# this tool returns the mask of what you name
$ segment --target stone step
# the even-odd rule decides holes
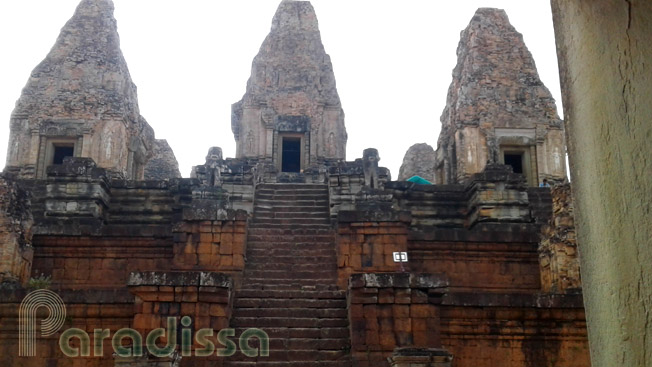
[[[251,273],[248,271],[254,271],[268,273],[272,271],[295,271],[310,272],[309,266],[316,268],[321,268],[322,270],[326,270],[336,272],[337,268],[334,264],[334,260],[327,262],[320,262],[308,263],[305,261],[297,261],[293,262],[287,261],[283,262],[261,263],[263,257],[250,257],[246,259],[248,267],[246,274],[249,276],[257,273]],[[302,265],[306,266],[299,269],[294,269]]]
[[[256,261],[257,259],[248,258],[248,270],[280,271],[311,271],[317,267],[323,270],[337,271],[337,266],[333,263],[322,261],[322,263],[299,261],[292,263],[286,263],[270,262],[260,263]],[[325,267],[327,263],[328,267]]]
[[[287,206],[292,207],[303,207],[307,206],[318,207],[329,207],[329,201],[327,197],[316,197],[310,196],[304,197],[300,197],[288,195],[282,195],[273,197],[269,196],[256,197],[254,201],[254,208],[261,207]]]
[[[330,223],[320,223],[298,224],[274,224],[268,223],[262,224],[258,224],[254,221],[250,222],[250,226],[263,226],[267,229],[272,230],[276,229],[277,230],[282,230],[280,231],[289,230],[314,229],[314,228],[319,227],[326,229],[332,228]]]
[[[289,243],[285,244],[275,243],[258,243],[248,245],[247,254],[251,264],[255,264],[255,261],[262,261],[262,263],[269,263],[274,261],[270,259],[270,256],[289,257],[296,257],[304,259],[312,257],[320,257],[323,262],[310,262],[310,264],[322,264],[329,261],[336,262],[336,253],[334,248],[330,244],[318,245],[320,246],[295,244]]]
[[[233,313],[233,318],[248,317],[275,317],[298,318],[344,318],[348,317],[347,308],[325,308],[321,309],[307,308],[237,308]]]
[[[270,338],[285,339],[320,339],[343,338],[349,338],[349,327],[335,327],[313,328],[300,328],[278,327],[269,327],[264,330]],[[234,328],[237,335],[241,335],[247,328]]]
[[[258,367],[349,367],[353,366],[347,351],[322,351],[300,350],[296,351],[290,350],[286,351],[270,350],[270,355],[267,357],[256,357],[252,358],[244,356],[242,353],[237,353],[224,361],[224,367],[243,367],[247,366]]]
[[[346,346],[338,349],[333,349],[333,347],[328,347],[332,349],[323,349],[319,350],[311,349],[293,349],[284,347],[272,348],[270,341],[270,347],[269,356],[263,357],[248,357],[241,353],[237,353],[227,359],[233,363],[239,361],[243,362],[250,361],[257,361],[256,366],[260,366],[260,363],[266,363],[286,361],[293,361],[291,362],[302,361],[309,363],[303,365],[310,367],[314,365],[313,362],[320,361],[336,361],[346,357],[347,351],[345,351]],[[253,347],[258,347],[257,342],[255,345],[252,339],[250,345]]]
[[[284,291],[289,292],[310,290],[308,291],[332,291],[339,290],[338,285],[330,283],[326,284],[280,284],[258,283],[249,282],[244,284],[244,289],[249,290],[263,290]]]
[[[257,278],[300,280],[326,279],[337,278],[337,268],[333,267],[332,269],[299,270],[288,269],[286,270],[268,270],[246,269],[244,277],[247,279],[253,280]]]
[[[244,298],[236,296],[234,303],[234,308],[306,308],[324,309],[341,308],[347,308],[347,303],[346,299],[296,299],[274,298],[261,298],[257,297],[253,298]],[[235,313],[238,310],[234,310]]]
[[[248,228],[248,233],[254,240],[256,236],[268,236],[263,238],[268,240],[269,236],[279,235],[286,236],[303,236],[304,239],[316,238],[317,239],[333,239],[335,234],[335,233],[330,224],[314,224],[311,226],[304,226],[280,228],[277,226],[273,226],[250,222]]]
[[[293,318],[285,317],[233,317],[231,321],[231,326],[235,327],[248,328],[246,327],[263,329],[267,327],[272,327],[279,326],[286,327],[309,328],[334,327],[344,327],[348,326],[348,318],[343,317],[337,318],[332,318],[292,317]]]
[[[252,284],[271,285],[285,285],[304,286],[336,284],[337,277],[322,278],[302,279],[271,278],[267,277],[261,278],[245,277],[245,282],[251,282]]]
[[[256,213],[253,218],[253,222],[258,223],[283,224],[306,223],[326,224],[327,225],[331,223],[330,216],[326,213],[303,213],[305,214],[295,213],[290,214],[284,213]]]
[[[253,228],[249,226],[247,241],[263,241],[268,242],[278,240],[286,240],[290,239],[294,241],[316,241],[320,242],[325,241],[334,241],[334,233],[330,231],[330,226],[324,226],[317,230],[315,229],[301,231],[301,228],[296,228],[287,230],[285,229],[265,227],[266,228]]]
[[[299,271],[303,274],[304,273],[319,274],[324,276],[324,278],[331,278],[332,274],[337,272],[337,268],[335,265],[334,255],[333,260],[326,262],[316,262],[310,263],[298,260],[294,262],[287,261],[281,262],[264,262],[265,260],[263,255],[255,256],[250,256],[248,255],[246,260],[247,266],[245,273],[247,277],[255,278],[268,277],[272,275],[276,278],[284,272],[286,273],[294,271]],[[321,273],[312,273],[312,270],[307,266],[300,269],[294,269],[301,264],[306,264],[311,265],[313,269],[317,268],[321,270]]]
[[[247,247],[251,249],[266,250],[283,250],[276,253],[280,255],[284,255],[284,251],[292,250],[293,251],[311,251],[328,250],[335,251],[333,243],[323,242],[311,244],[306,242],[293,241],[273,241],[265,242],[263,241],[249,242]]]
[[[298,257],[331,256],[336,254],[335,249],[332,243],[306,244],[308,243],[295,243],[291,242],[263,242],[249,243],[247,247],[247,255],[264,255],[269,251],[267,259],[263,258],[262,260],[266,262],[274,261],[269,256],[300,256]],[[327,259],[336,261],[336,259]]]
[[[285,200],[302,199],[307,200],[311,199],[316,200],[329,200],[329,195],[327,191],[304,191],[298,190],[296,191],[288,190],[284,192],[256,191],[255,196],[255,200],[262,199]]]
[[[319,206],[317,207],[313,205],[264,205],[260,204],[255,207],[256,212],[273,212],[277,213],[282,212],[302,212],[317,211],[321,213],[324,212],[328,212],[329,214],[328,206]]]
[[[289,244],[285,246],[278,244],[265,244],[261,243],[256,245],[249,245],[247,249],[247,257],[250,262],[254,261],[254,257],[260,256],[257,260],[261,260],[267,262],[273,262],[272,257],[279,256],[312,257],[313,256],[335,256],[335,249],[331,247],[301,247]],[[332,261],[337,261],[334,257]]]
[[[254,203],[254,208],[292,207],[325,207],[329,206],[329,199],[326,197],[316,197],[312,196],[287,198],[280,198],[263,196],[255,198]]]
[[[328,242],[323,242],[312,244],[304,242],[285,241],[281,242],[282,241],[269,242],[257,241],[255,242],[249,242],[247,248],[250,249],[254,249],[260,251],[272,251],[276,250],[276,255],[283,256],[288,256],[290,255],[297,256],[297,254],[286,254],[287,251],[302,251],[307,254],[303,256],[331,255],[327,252],[325,253],[321,250],[328,250],[335,254],[335,249],[333,244]],[[322,251],[322,254],[314,254],[309,252],[312,251]]]
[[[335,254],[334,244],[326,242],[311,244],[304,242],[282,241],[284,242],[268,242],[256,241],[258,242],[248,244],[247,249],[256,250],[256,252],[267,251],[274,252],[273,255],[284,256],[302,256],[306,257],[317,256],[327,256]],[[266,261],[270,261],[269,257]],[[289,251],[292,253],[287,253]]]
[[[145,225],[148,224],[155,224],[168,223],[173,220],[173,213],[152,213],[150,214],[146,213],[134,214],[136,213],[126,214],[119,214],[113,213],[109,214],[107,221],[111,224],[132,224],[137,223]]]
[[[280,212],[268,211],[270,212],[262,211],[258,211],[254,213],[254,218],[259,219],[293,219],[308,218],[325,219],[330,220],[330,215],[327,211],[317,212],[311,210],[304,212]]]
[[[319,290],[315,291],[305,290],[296,291],[278,290],[241,289],[236,292],[236,298],[256,298],[261,299],[265,298],[280,299],[306,299],[310,300],[317,299],[336,299],[341,300],[346,298],[346,294],[345,291],[337,291]]]
[[[259,185],[255,188],[260,189],[286,189],[319,188],[328,189],[328,186],[326,184],[312,183],[264,183]]]
[[[331,225],[328,187],[324,185],[290,184],[260,184],[256,190],[254,205],[254,217],[248,228],[247,239],[247,258],[242,289],[236,291],[231,326],[239,330],[251,327],[263,329],[270,335],[270,357],[247,358],[241,355],[225,361],[224,366],[298,366],[351,367],[347,304],[345,292],[337,288],[337,261],[335,249],[335,233]]]
[[[271,218],[273,219],[265,218],[258,218],[254,215],[253,223],[260,225],[283,226],[291,228],[297,225],[330,225],[330,219],[325,217],[326,218]]]
[[[254,207],[254,218],[263,215],[278,214],[286,216],[292,216],[308,214],[321,215],[331,215],[327,206],[304,206],[286,207],[281,210],[277,210],[277,208],[265,206],[266,207]],[[282,214],[287,213],[289,214]]]
[[[304,248],[311,248],[315,249],[324,248],[334,248],[332,239],[327,240],[313,241],[306,239],[301,240],[294,237],[287,237],[281,237],[266,239],[259,239],[251,241],[248,241],[249,247],[261,246],[261,248],[287,248],[291,247]]]
[[[328,197],[329,195],[328,190],[314,189],[302,189],[294,190],[282,189],[276,190],[260,189],[255,192],[256,197],[261,196],[287,196],[289,195],[319,197]]]
[[[311,338],[285,338],[279,339],[270,337],[269,342],[270,350],[312,350],[316,351],[323,350],[341,350],[350,346],[348,340],[344,338],[315,339]]]
[[[316,256],[275,256],[274,262],[269,262],[269,256],[247,255],[247,266],[251,266],[253,270],[257,266],[267,264],[279,264],[279,267],[283,268],[291,265],[304,264],[308,264],[312,266],[327,264],[334,262],[334,256],[330,255]]]

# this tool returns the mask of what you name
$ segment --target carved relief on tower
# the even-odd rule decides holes
[[[117,174],[126,175],[126,168],[127,164],[126,157],[128,132],[123,122],[119,121],[104,121],[99,123],[92,129],[88,135],[90,141],[85,144],[90,146],[90,150],[87,156],[93,159],[99,166]]]
[[[326,153],[328,157],[335,157],[337,153],[337,145],[335,135],[335,133],[331,132],[328,137],[327,142],[327,153]]]
[[[249,130],[246,135],[245,140],[245,148],[244,155],[247,156],[253,156],[256,154],[255,147],[255,141],[254,134],[252,130]]]
[[[110,160],[112,155],[113,150],[113,138],[112,133],[110,133],[102,140],[104,140],[103,144],[104,148],[104,159],[106,160]]]
[[[458,181],[463,181],[473,174],[481,172],[485,167],[489,157],[487,146],[486,137],[479,127],[467,126],[455,133],[455,145],[457,162],[450,162],[455,166],[456,177]]]
[[[318,158],[345,158],[346,132],[344,125],[344,115],[337,92],[331,61],[324,49],[321,39],[314,10],[310,2],[298,1],[282,1],[272,22],[271,30],[253,61],[251,73],[245,94],[240,101],[232,105],[232,129],[237,143],[236,158],[245,157],[261,157],[280,159],[282,155],[278,153],[281,140],[278,135],[297,134],[304,134],[301,138],[302,164],[310,164]],[[278,121],[288,122],[287,117],[303,118],[310,122],[302,130],[286,129],[286,125],[277,125]],[[257,145],[255,155],[246,145],[251,141],[244,135],[249,129],[253,130]]]
[[[264,110],[259,107],[253,107],[251,108],[243,108],[240,114],[237,129],[238,133],[236,143],[236,157],[254,157],[263,156],[265,151],[266,136],[266,124],[264,118],[269,116],[263,113]]]
[[[566,156],[564,131],[561,129],[548,129],[545,139],[542,143],[537,145],[537,149],[541,151],[541,155],[539,156],[540,166],[540,181],[544,178],[554,182],[561,182],[565,181],[566,175]]]
[[[275,110],[271,108],[266,108],[262,110],[261,115],[261,120],[265,127],[268,128],[273,128],[276,118],[277,114]]]

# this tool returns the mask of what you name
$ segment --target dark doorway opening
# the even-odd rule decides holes
[[[63,164],[63,159],[66,157],[70,157],[74,156],[74,146],[54,146],[54,151],[52,164],[55,165],[59,165]]]
[[[505,153],[504,157],[504,161],[505,165],[509,165],[512,166],[513,170],[514,173],[518,173],[523,174],[523,158],[522,154],[506,153]]]
[[[300,160],[301,156],[301,138],[292,138],[284,137],[282,140],[282,172],[300,172],[301,164]]]

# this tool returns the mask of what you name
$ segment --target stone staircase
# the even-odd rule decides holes
[[[239,352],[225,361],[225,366],[286,366],[305,367],[310,366],[337,367],[351,367],[347,305],[345,292],[336,288],[337,271],[334,232],[330,227],[328,187],[324,185],[294,184],[260,184],[256,190],[254,204],[254,217],[248,228],[247,260],[242,288],[236,292],[233,315],[231,325],[239,336],[245,329],[253,327],[263,329],[270,336],[270,355],[266,357],[246,357]]]

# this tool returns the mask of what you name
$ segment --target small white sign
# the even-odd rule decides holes
[[[408,262],[408,259],[407,252],[393,252],[394,263],[395,262]]]

